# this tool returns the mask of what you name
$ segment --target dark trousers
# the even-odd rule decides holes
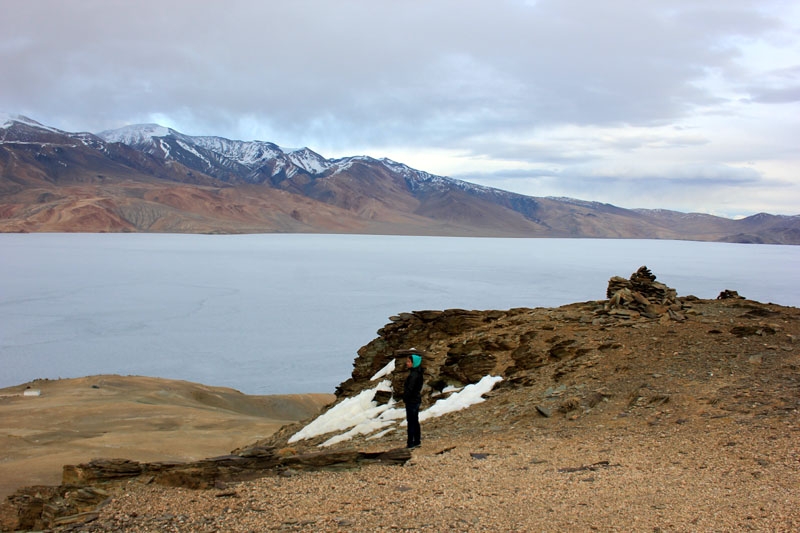
[[[421,430],[419,420],[419,416],[420,402],[415,402],[413,403],[406,403],[406,414],[408,430],[407,446],[409,447],[421,445]]]

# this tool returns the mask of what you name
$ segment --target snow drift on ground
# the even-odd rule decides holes
[[[357,435],[371,435],[367,438],[376,438],[392,431],[397,427],[405,425],[405,410],[394,406],[398,403],[393,398],[386,404],[380,405],[372,399],[378,391],[391,391],[391,381],[387,379],[381,381],[373,388],[365,390],[353,397],[347,398],[315,419],[287,441],[291,443],[329,433],[338,433],[319,445],[329,446],[352,438]],[[429,408],[421,412],[419,417],[421,421],[464,409],[484,401],[483,395],[491,391],[496,384],[502,381],[502,377],[486,375],[477,383],[466,386],[460,389],[448,388],[449,396],[438,400]],[[395,371],[394,359],[371,378],[373,382]]]

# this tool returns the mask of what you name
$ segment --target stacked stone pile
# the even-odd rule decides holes
[[[612,277],[609,281],[606,295],[608,300],[604,307],[604,311],[610,315],[628,318],[637,318],[641,316],[649,318],[667,318],[680,321],[685,319],[682,313],[683,306],[677,299],[676,290],[656,281],[656,277],[646,266],[642,266],[628,279],[617,276]]]

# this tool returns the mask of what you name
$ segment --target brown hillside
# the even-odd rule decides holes
[[[105,131],[106,138],[88,133],[70,133],[47,127],[24,117],[15,117],[0,127],[0,232],[327,233],[341,233],[505,237],[543,237],[673,239],[752,243],[800,244],[800,217],[760,214],[741,220],[660,210],[628,210],[608,204],[565,198],[531,197],[429,174],[392,161],[359,156],[330,160],[308,149],[285,152],[273,143],[187,136],[173,130],[147,127],[134,137]]]
[[[95,457],[113,454],[143,461],[181,461],[198,459],[219,453],[249,440],[269,435],[286,423],[311,416],[332,399],[332,395],[316,394],[273,396],[248,396],[234,390],[174,380],[133,376],[100,375],[74,379],[40,380],[0,390],[1,449],[3,458],[0,462],[0,498],[4,499],[21,486],[39,484],[59,484],[63,464],[89,461]],[[25,396],[26,391],[37,395]]]

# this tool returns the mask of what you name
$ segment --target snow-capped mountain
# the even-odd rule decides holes
[[[70,133],[44,125],[32,119],[25,116],[5,113],[0,113],[0,143],[9,142],[26,142],[41,143],[50,141],[58,143],[69,142],[67,139],[72,139],[76,142],[84,142],[94,135],[87,133]]]
[[[64,132],[23,116],[0,114],[0,231],[135,231],[206,232],[319,232],[485,236],[655,238],[787,243],[800,244],[800,217],[753,216],[741,221],[658,210],[629,210],[602,203],[566,198],[543,198],[526,196],[436,175],[384,158],[361,156],[328,159],[308,148],[288,149],[271,142],[232,140],[216,136],[192,136],[155,124],[134,125],[95,134]]]
[[[0,112],[0,129],[5,129],[11,126],[15,123],[19,123],[41,128],[43,129],[47,129],[45,126],[29,118],[22,115],[5,113],[6,112]]]
[[[411,190],[457,187],[465,191],[478,192],[501,191],[413,169],[403,164],[387,159],[376,159],[365,156],[357,156],[335,159],[327,159],[307,147],[287,149],[270,142],[258,141],[241,141],[212,136],[190,136],[156,124],[139,124],[101,132],[97,135],[108,143],[122,143],[142,151],[181,163],[221,179],[235,181],[231,177],[231,171],[235,171],[239,178],[251,183],[271,182],[275,184],[300,174],[321,178],[347,171],[355,164],[379,166],[406,179]]]
[[[194,137],[154,124],[143,124],[127,126],[119,129],[100,132],[98,136],[110,143],[121,143],[159,158],[180,163],[191,168],[227,182],[244,182],[259,183],[282,172],[287,174],[304,169],[295,164],[278,146],[272,143],[256,141],[250,142],[234,141],[219,137]]]

